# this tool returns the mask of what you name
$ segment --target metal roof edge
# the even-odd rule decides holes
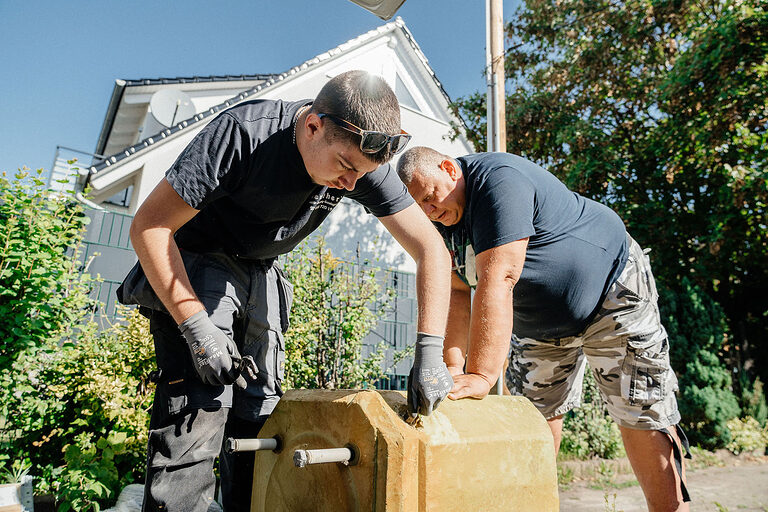
[[[126,86],[131,87],[136,86],[159,85],[198,83],[231,82],[236,81],[265,80],[278,75],[273,73],[265,74],[237,75],[213,75],[207,76],[175,77],[171,78],[165,77],[156,78],[126,79],[124,81]]]
[[[119,104],[122,98],[126,85],[126,81],[120,79],[116,79],[112,94],[108,105],[107,114],[104,120],[97,143],[96,149],[94,151],[95,154],[102,154],[106,144],[106,142],[113,126]]]

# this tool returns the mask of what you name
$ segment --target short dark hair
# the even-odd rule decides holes
[[[313,102],[311,112],[330,114],[345,120],[365,130],[373,130],[392,135],[400,133],[400,108],[395,94],[385,81],[380,77],[361,70],[354,70],[339,74],[326,83]],[[328,143],[341,139],[360,145],[360,136],[339,127],[334,123],[328,121],[325,125]],[[378,164],[386,163],[392,156],[386,147],[376,153],[371,154],[363,153],[368,159]]]
[[[451,160],[452,158],[428,147],[422,146],[416,146],[404,152],[398,161],[397,168],[398,175],[403,183],[408,187],[417,173],[425,176],[432,176],[437,175],[441,164],[446,159]]]

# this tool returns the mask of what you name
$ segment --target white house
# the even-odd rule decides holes
[[[449,98],[402,18],[393,21],[342,44],[280,74],[265,74],[129,80],[116,80],[95,151],[97,158],[86,169],[81,165],[78,177],[70,182],[80,194],[88,187],[88,201],[103,209],[92,212],[84,258],[89,261],[89,272],[100,275],[104,281],[97,297],[106,305],[108,314],[114,307],[114,290],[136,260],[127,237],[131,217],[190,140],[220,112],[238,103],[259,98],[293,100],[313,98],[330,78],[350,69],[361,69],[382,76],[394,90],[401,106],[401,126],[413,136],[410,146],[428,145],[450,155],[459,156],[474,150],[463,134],[451,141],[449,136],[455,127],[463,128],[463,122],[452,114]],[[374,217],[353,201],[344,199],[320,229],[336,257],[368,259],[377,266],[395,270],[393,281],[403,305],[371,336],[400,346],[414,335],[413,279],[414,263]],[[51,179],[69,175],[71,169],[56,163]]]
[[[103,160],[97,160],[80,177],[78,188],[90,187],[89,200],[110,210],[133,214],[190,140],[221,111],[241,102],[261,98],[278,98],[286,100],[313,98],[330,77],[351,69],[362,69],[385,78],[395,92],[401,105],[402,127],[414,136],[410,146],[427,145],[456,156],[472,152],[472,145],[462,136],[450,141],[451,126],[464,126],[449,108],[450,100],[403,20],[398,19],[364,34],[278,75],[255,75],[129,80],[116,80],[95,153],[105,156]],[[414,264],[377,221],[354,202],[345,199],[325,223],[324,233],[332,250],[338,257],[354,251],[363,258],[376,259],[381,266],[408,271],[415,270]]]

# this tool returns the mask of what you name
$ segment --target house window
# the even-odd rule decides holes
[[[421,111],[415,100],[402,80],[398,73],[396,76],[395,89],[395,93],[399,103],[403,106],[417,111]]]
[[[129,185],[128,187],[115,194],[103,202],[110,204],[127,208],[129,207],[133,192],[133,185]]]

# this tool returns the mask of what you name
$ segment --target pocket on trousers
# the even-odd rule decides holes
[[[668,349],[668,341],[664,339],[660,350],[654,350],[654,347],[635,347],[630,343],[627,348],[627,353],[622,370],[622,392],[630,404],[644,406],[652,405],[664,399],[670,391],[674,391],[676,387],[676,380],[669,364]]]
[[[280,306],[281,329],[282,333],[286,333],[290,326],[290,311],[292,306],[294,295],[294,289],[292,284],[289,280],[280,266],[275,262],[275,267],[278,279],[277,283],[279,296]]]
[[[159,370],[156,377],[157,386],[155,398],[155,406],[161,415],[173,416],[189,408],[193,409],[231,407],[232,403],[232,386],[214,386],[206,384],[200,380],[193,366],[188,346],[172,318],[165,313],[153,311],[150,320],[150,330],[154,340],[156,360]]]
[[[172,376],[159,382],[157,386],[155,402],[170,416],[178,414],[187,409],[213,409],[228,408],[232,406],[232,386],[215,386],[206,384],[199,380],[196,375],[186,373],[177,377]]]

